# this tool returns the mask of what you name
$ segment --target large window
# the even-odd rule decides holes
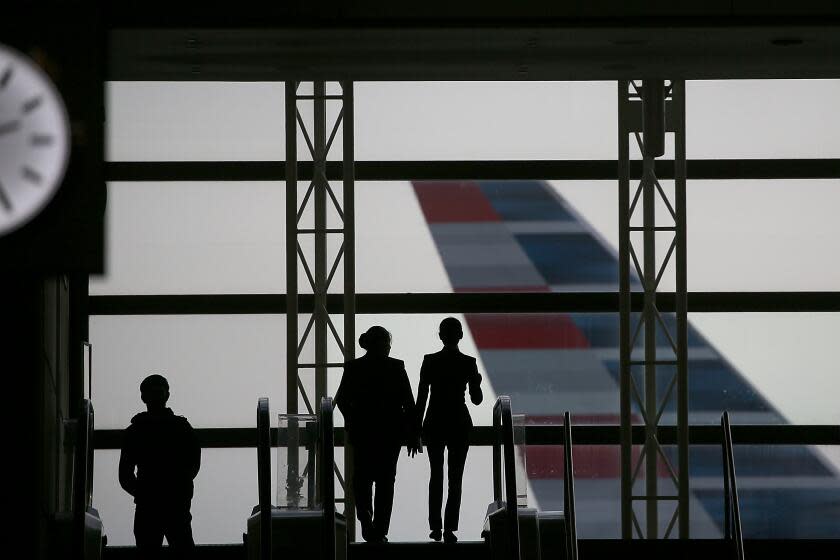
[[[492,313],[454,309],[401,313],[425,294],[502,293],[511,298],[537,293],[610,293],[618,291],[618,215],[614,160],[617,156],[617,87],[615,83],[356,83],[355,87],[355,159],[392,165],[389,179],[356,182],[356,292],[393,296],[388,311],[356,315],[357,334],[377,323],[394,335],[392,355],[404,360],[415,392],[423,355],[438,349],[437,326],[446,315],[459,316],[467,330],[462,350],[477,357],[484,380],[485,404],[471,409],[476,425],[489,425],[494,396],[507,393],[528,424],[555,423],[570,409],[576,424],[617,424],[619,415],[617,310],[594,312],[531,309],[528,313],[494,307]],[[285,183],[282,175],[235,181],[222,173],[210,180],[184,181],[177,170],[166,181],[133,180],[132,169],[159,170],[164,162],[240,162],[237,173],[251,174],[248,162],[281,162],[285,156],[283,83],[125,83],[108,84],[108,161],[139,163],[108,184],[107,273],[90,281],[95,309],[103,310],[102,296],[127,296],[111,306],[140,301],[126,313],[91,317],[93,396],[99,429],[122,429],[140,408],[138,384],[149,372],[165,373],[172,384],[172,408],[200,428],[253,427],[256,398],[269,395],[274,413],[286,409],[286,316],[276,309],[237,314],[172,312],[165,301],[130,296],[227,296],[286,293]],[[733,178],[688,181],[688,287],[690,292],[836,292],[840,269],[833,258],[840,229],[832,214],[840,201],[840,178],[807,179],[757,178],[723,159],[840,159],[838,89],[836,81],[688,82],[687,87],[687,147],[689,166],[726,166]],[[840,330],[839,313],[691,313],[689,320],[689,397],[692,425],[716,424],[723,409],[731,410],[735,424],[839,424],[832,335]],[[837,527],[840,456],[832,446],[736,446],[747,537],[838,537],[826,528]],[[198,542],[238,542],[256,496],[254,451],[243,449],[207,449],[193,509]],[[613,443],[589,443],[576,450],[580,535],[585,538],[619,536],[619,447]],[[483,164],[507,160],[573,160],[577,176],[539,180],[520,166],[524,178],[458,177],[441,182],[392,174],[408,161],[429,161],[424,170],[470,160]],[[692,536],[720,537],[720,448],[698,445],[691,448]],[[131,501],[116,486],[116,450],[97,451],[95,505],[102,511],[112,544],[131,544]],[[544,509],[562,509],[561,447],[529,445],[525,453],[530,503]],[[463,538],[476,539],[492,492],[489,447],[470,451],[462,511]],[[396,503],[426,504],[427,459],[400,459]],[[424,539],[425,507],[396,508],[390,540]],[[303,370],[300,379],[306,392],[314,393],[313,373]],[[660,290],[673,291],[673,271],[665,271]],[[311,292],[302,266],[298,273],[301,293]],[[329,392],[337,387],[340,369],[329,371]],[[329,291],[340,294],[344,281],[339,271]],[[662,237],[656,253],[664,256],[671,240]],[[304,198],[309,183],[302,175],[297,198]],[[327,227],[340,228],[340,217],[331,212]],[[331,236],[327,252],[333,258],[340,246]],[[822,511],[818,525],[801,510]],[[671,351],[663,336],[657,344],[662,356]],[[673,422],[673,408],[664,408],[663,424]],[[341,157],[339,132],[330,159]],[[303,160],[307,143],[300,133],[297,144]],[[311,213],[306,211],[300,227],[311,228]],[[303,237],[302,250],[309,253],[313,240]],[[334,181],[334,193],[341,200],[341,181]],[[666,367],[658,390],[667,390]],[[307,344],[302,358],[315,357]]]

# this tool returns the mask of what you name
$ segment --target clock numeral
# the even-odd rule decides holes
[[[2,183],[0,183],[0,205],[8,212],[12,212],[12,205],[10,200],[7,195]]]
[[[16,121],[11,121],[0,124],[0,135],[10,134],[16,132],[20,127],[20,120],[14,120]]]
[[[42,102],[42,96],[36,96],[27,101],[23,105],[23,112],[28,113],[32,112],[40,106]]]
[[[47,134],[36,134],[31,134],[30,141],[31,145],[37,147],[41,147],[48,146],[52,144],[54,140],[54,136]]]
[[[10,66],[5,69],[3,73],[0,77],[0,89],[5,88],[11,79],[13,72],[13,68]]]
[[[24,178],[39,185],[42,181],[42,175],[35,170],[28,166],[22,166],[22,174]]]

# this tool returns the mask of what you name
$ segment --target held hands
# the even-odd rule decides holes
[[[420,436],[416,436],[413,441],[409,443],[406,447],[408,456],[413,458],[418,452],[423,454],[423,449],[422,442]]]

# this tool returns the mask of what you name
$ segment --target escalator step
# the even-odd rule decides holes
[[[467,541],[450,544],[431,542],[392,542],[385,544],[354,543],[350,545],[348,553],[348,560],[489,560],[489,548],[484,542],[478,541],[473,542]]]

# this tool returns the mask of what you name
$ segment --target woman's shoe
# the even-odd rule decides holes
[[[458,539],[457,538],[452,531],[446,531],[443,535],[443,541],[446,543],[456,543]]]
[[[437,542],[441,541],[442,535],[442,534],[441,530],[434,530],[429,533],[429,538]]]

